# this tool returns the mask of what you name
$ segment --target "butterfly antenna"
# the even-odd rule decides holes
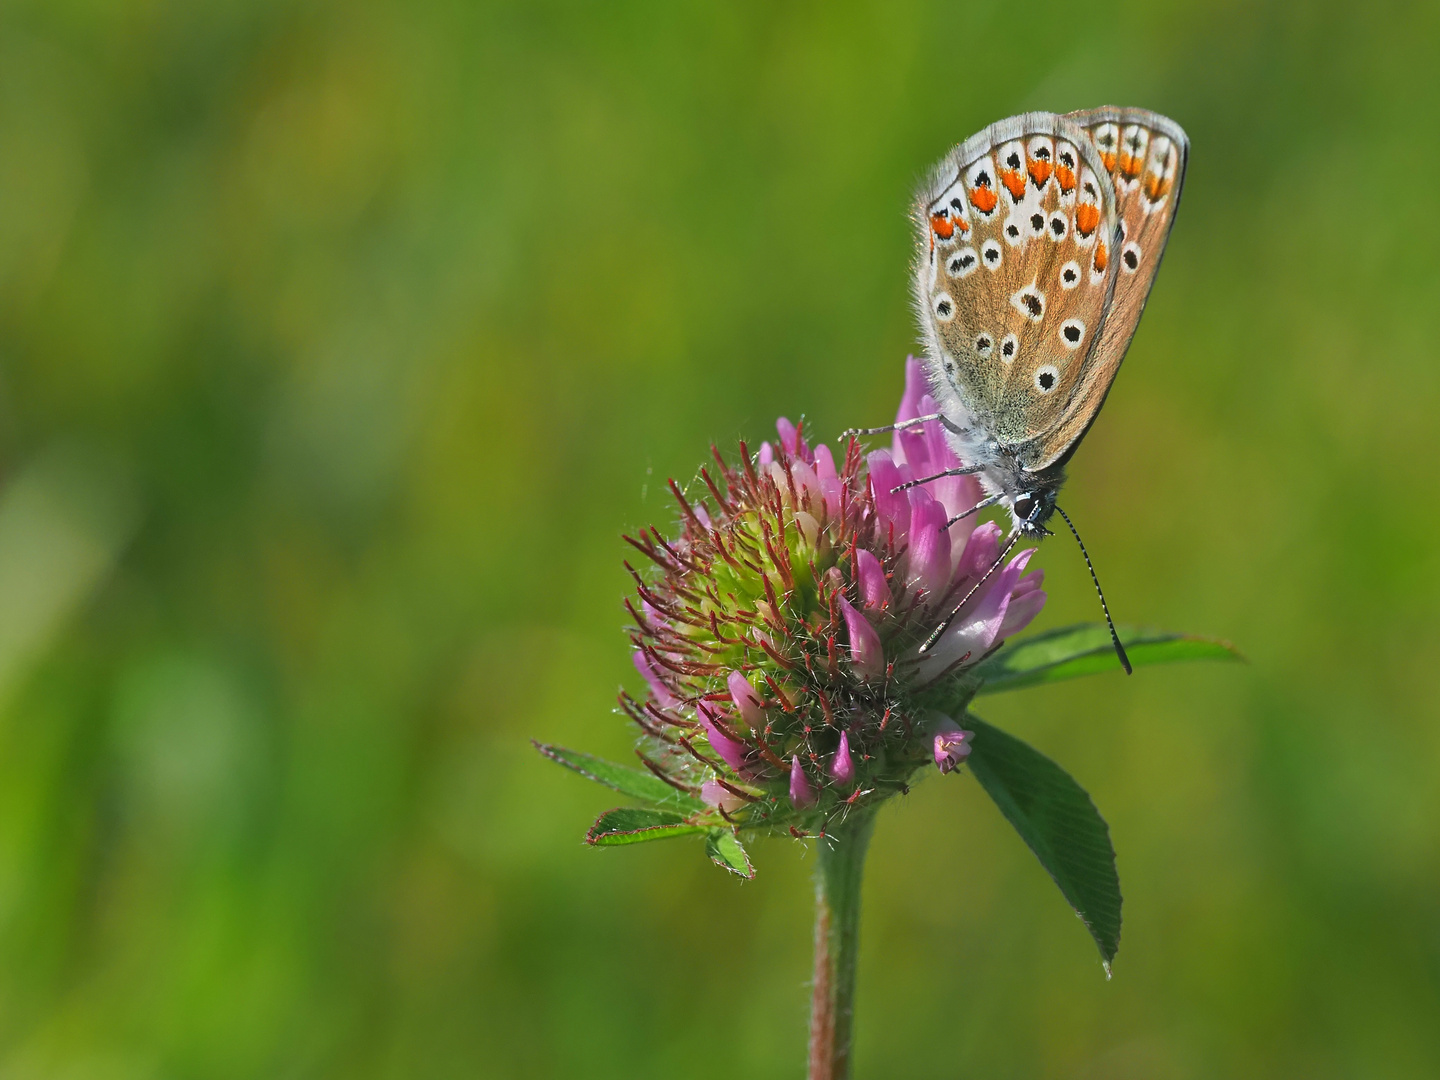
[[[976,594],[985,583],[1003,563],[1009,553],[1020,539],[1021,533],[1017,530],[1012,533],[1003,549],[985,573],[971,588],[964,597],[932,631],[917,651],[922,655],[930,651],[961,610]]]
[[[1097,576],[1090,558],[1077,530],[1063,510],[1057,504],[1055,508],[1067,525],[1077,541],[1093,581],[1108,625],[1115,651],[1127,675],[1131,674],[1133,669],[1119,637],[1109,611]]]

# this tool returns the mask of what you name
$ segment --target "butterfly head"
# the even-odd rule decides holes
[[[1038,539],[1052,534],[1044,524],[1054,513],[1060,485],[1051,486],[1034,485],[1018,492],[1010,501],[1009,506],[1015,531],[1028,538]]]

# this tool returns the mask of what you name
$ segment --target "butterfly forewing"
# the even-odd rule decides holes
[[[1076,445],[1099,410],[1129,346],[1160,265],[1181,192],[1188,155],[1188,137],[1174,121],[1148,110],[1106,108],[1069,114],[1066,118],[1082,126],[1093,143],[1116,192],[1120,230],[1114,257],[1118,274],[1109,311],[1090,361],[1068,401],[1062,420],[1038,442],[1031,468],[1042,468],[1064,457]]]
[[[1120,272],[1113,247],[1117,226],[1117,194],[1099,152],[1084,130],[1055,114],[1032,113],[995,124],[958,147],[939,167],[916,201],[922,242],[917,271],[917,299],[935,383],[953,386],[975,429],[1016,451],[1048,442],[1048,435],[1063,421],[1067,404],[1084,378],[1105,330],[1106,313]]]

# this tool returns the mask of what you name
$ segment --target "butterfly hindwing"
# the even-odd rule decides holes
[[[953,387],[975,431],[1019,452],[1042,442],[1060,424],[1105,332],[1106,315],[1119,274],[1114,247],[1118,209],[1115,187],[1098,150],[1084,129],[1054,113],[1032,113],[996,123],[965,142],[946,158],[917,198],[921,248],[917,262],[916,295],[934,382]]]
[[[1179,125],[1164,116],[1142,109],[1103,108],[1067,115],[1087,132],[1116,191],[1120,229],[1116,250],[1117,278],[1108,313],[1096,347],[1066,407],[1062,420],[1038,442],[1028,467],[1045,468],[1073,450],[1100,409],[1132,339],[1157,273],[1178,205],[1188,157],[1188,137]]]

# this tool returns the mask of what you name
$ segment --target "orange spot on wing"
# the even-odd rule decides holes
[[[1013,199],[1018,202],[1025,195],[1026,183],[1024,175],[1018,170],[1007,170],[1000,171],[1001,181],[1010,193]]]
[[[932,231],[942,239],[947,240],[953,236],[954,232],[954,225],[951,220],[945,217],[937,215],[932,215],[931,220]]]
[[[1097,272],[1104,273],[1108,264],[1108,253],[1104,241],[1099,241],[1097,245],[1093,263],[1094,268]]]
[[[1119,161],[1120,172],[1126,176],[1132,179],[1140,174],[1143,164],[1140,158],[1127,153],[1120,156]]]
[[[1067,193],[1073,190],[1076,185],[1076,179],[1074,170],[1062,164],[1055,167],[1055,175],[1062,191]]]
[[[1028,164],[1028,172],[1036,187],[1043,187],[1052,173],[1053,168],[1050,162],[1038,159],[1031,159]]]
[[[1101,151],[1101,159],[1107,172],[1113,172],[1116,164],[1116,154],[1112,151]]]
[[[1146,176],[1144,183],[1144,189],[1147,196],[1152,202],[1158,202],[1167,194],[1172,185],[1172,181],[1155,173],[1151,173]]]
[[[1078,232],[1083,236],[1089,237],[1098,226],[1100,219],[1100,208],[1090,204],[1081,204],[1075,210],[1075,225]]]
[[[992,189],[987,186],[977,186],[970,191],[970,202],[982,213],[989,214],[994,210],[999,198]]]

